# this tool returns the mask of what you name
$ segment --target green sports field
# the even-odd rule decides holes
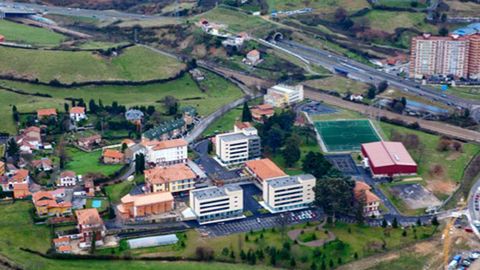
[[[328,152],[333,152],[356,151],[360,150],[360,145],[364,143],[372,142],[381,140],[380,136],[377,133],[369,120],[337,120],[335,121],[321,121],[315,122],[315,127],[322,140],[323,144]]]

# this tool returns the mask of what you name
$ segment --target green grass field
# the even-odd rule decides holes
[[[364,0],[332,0],[314,1],[290,0],[267,0],[268,5],[270,11],[277,10],[277,11],[282,10],[284,11],[289,10],[302,9],[300,8],[308,7],[313,8],[315,13],[325,13],[329,14],[334,12],[338,7],[342,7],[351,12],[357,11],[361,9],[369,7],[368,1]]]
[[[101,163],[100,160],[103,151],[95,151],[88,153],[71,147],[66,149],[69,157],[69,161],[67,162],[66,169],[71,170],[75,172],[79,175],[84,175],[89,172],[97,173],[101,173],[108,176],[118,171],[123,166],[118,164],[112,165],[106,165]]]
[[[107,195],[110,199],[112,203],[118,203],[122,197],[126,195],[131,191],[134,186],[133,182],[125,181],[122,182],[117,184],[110,185],[104,188]]]
[[[469,161],[480,151],[480,146],[475,144],[467,143],[463,143],[461,152],[457,153],[450,151],[441,152],[437,150],[438,143],[440,139],[440,136],[429,134],[419,131],[381,122],[380,126],[387,138],[391,137],[393,132],[395,131],[403,135],[410,134],[417,135],[424,149],[408,149],[410,154],[418,164],[418,174],[424,178],[425,180],[456,183],[462,179],[464,170]],[[430,169],[437,164],[442,166],[444,172],[442,176],[437,176],[435,177],[430,174]],[[445,193],[440,190],[432,190],[436,195]]]
[[[45,83],[55,79],[65,83],[106,80],[115,80],[138,81],[169,78],[178,73],[185,65],[174,59],[152,51],[146,48],[136,46],[125,49],[119,56],[107,58],[91,52],[46,51],[31,50],[0,47],[0,59],[5,63],[9,63],[0,66],[0,74],[10,74],[21,77],[33,79],[37,79]]]
[[[394,33],[396,29],[400,27],[405,28],[412,28],[416,29],[420,31],[431,32],[436,33],[436,28],[433,26],[428,24],[424,22],[426,15],[425,13],[403,12],[390,11],[378,10],[372,10],[358,19],[363,17],[368,19],[370,23],[370,28],[383,31],[390,33]]]
[[[188,74],[174,81],[160,84],[151,84],[139,86],[94,86],[71,88],[59,88],[9,81],[0,81],[0,86],[5,86],[23,91],[30,94],[38,93],[51,95],[53,97],[40,97],[29,95],[22,95],[6,91],[0,90],[0,116],[3,120],[0,126],[0,131],[12,133],[16,132],[11,112],[11,107],[15,104],[20,112],[34,112],[37,108],[54,107],[63,112],[63,105],[68,97],[82,98],[88,103],[89,99],[101,100],[105,104],[110,104],[115,101],[128,107],[145,105],[143,106],[153,105],[159,110],[164,110],[163,105],[157,101],[162,100],[165,96],[170,95],[174,96],[180,100],[181,107],[189,105],[195,107],[200,115],[204,116],[209,114],[226,104],[241,97],[242,93],[239,88],[220,77],[212,73],[206,73],[207,80],[201,83],[206,87],[206,91],[201,91]]]
[[[268,33],[271,29],[275,28],[273,24],[262,19],[258,17],[249,15],[245,13],[222,7],[217,7],[205,13],[203,13],[194,17],[194,20],[198,20],[204,18],[212,22],[219,23],[227,25],[227,29],[234,32],[240,32],[244,31],[253,34],[251,33],[261,36]]]
[[[39,46],[53,46],[58,45],[66,39],[66,37],[53,31],[41,28],[30,26],[25,25],[5,20],[0,20],[0,35],[3,35],[5,37],[5,41],[9,42],[13,42],[23,44],[29,44]]]
[[[336,121],[321,121],[315,122],[315,127],[327,149],[328,152],[343,151],[357,151],[360,149],[360,145],[364,143],[372,142],[381,140],[369,120],[340,120]]]
[[[411,3],[414,2],[418,3],[417,4],[417,8],[423,8],[427,7],[426,1],[425,0],[421,1],[413,1],[395,0],[379,0],[378,3],[379,4],[385,6],[391,7],[410,8],[412,7]]]

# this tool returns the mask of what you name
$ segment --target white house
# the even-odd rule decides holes
[[[73,107],[71,108],[69,113],[70,115],[70,119],[77,122],[87,118],[84,107],[80,107],[76,106],[78,107]]]
[[[188,158],[188,142],[183,139],[174,139],[172,140],[161,141],[155,140],[146,140],[142,141],[142,145],[146,148],[145,159],[147,163],[154,163],[158,165],[170,165],[180,163],[186,163]]]
[[[78,179],[79,181],[79,177],[77,177],[76,173],[72,171],[65,171],[61,172],[59,177],[57,180],[57,186],[72,186],[76,185],[77,181]]]

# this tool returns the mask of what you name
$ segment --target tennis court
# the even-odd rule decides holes
[[[334,121],[321,121],[315,122],[315,127],[322,141],[324,149],[328,152],[335,152],[358,151],[360,150],[360,144],[378,141],[382,140],[379,136],[369,120],[336,120]]]

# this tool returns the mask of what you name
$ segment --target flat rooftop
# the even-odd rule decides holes
[[[210,187],[202,189],[194,190],[190,193],[199,200],[204,200],[216,198],[224,197],[228,195],[227,192],[242,190],[241,186],[235,185],[227,185],[229,186],[217,187]]]
[[[267,181],[268,185],[272,186],[274,188],[278,188],[291,186],[301,184],[301,181],[306,180],[308,180],[314,178],[311,174],[305,174],[303,175],[287,176],[275,178],[268,180]]]
[[[258,137],[258,135],[246,135],[243,133],[237,132],[239,133],[231,133],[220,135],[219,136],[220,140],[222,140],[226,142],[230,142],[234,141],[243,140],[251,138]]]

